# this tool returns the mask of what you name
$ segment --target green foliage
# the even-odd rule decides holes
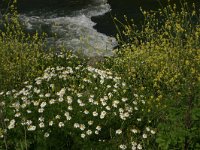
[[[1,84],[0,91],[0,149],[17,149],[21,150],[26,149],[34,150],[57,149],[61,150],[68,149],[113,149],[193,149],[199,149],[200,133],[200,91],[200,19],[194,8],[189,10],[185,4],[180,11],[177,11],[176,6],[169,6],[156,12],[143,12],[145,20],[141,29],[126,20],[127,24],[123,24],[116,19],[115,21],[123,25],[125,30],[119,33],[118,37],[119,41],[122,46],[116,52],[116,56],[107,59],[92,66],[87,59],[78,57],[70,52],[63,51],[56,54],[46,49],[42,38],[37,33],[32,36],[26,35],[22,30],[17,18],[17,14],[7,18],[4,26],[5,30],[0,32],[0,52],[2,56],[0,59],[0,80]]]
[[[3,121],[4,126],[2,128],[7,131],[3,133],[3,138],[7,143],[9,149],[16,149],[19,147],[22,149],[32,148],[37,149],[77,149],[77,146],[86,149],[95,148],[101,149],[105,147],[111,149],[138,147],[140,149],[144,147],[154,139],[155,131],[153,126],[148,118],[142,114],[146,105],[142,95],[135,94],[132,98],[131,90],[118,74],[114,73],[107,69],[101,70],[87,65],[82,59],[81,63],[79,58],[75,55],[65,54],[59,54],[57,63],[52,64],[43,71],[43,75],[36,78],[34,81],[26,82],[22,85],[23,89],[9,91],[0,93]]]
[[[3,24],[3,28],[0,32],[0,55],[1,53],[0,62],[0,84],[1,82],[0,90],[6,89],[10,89],[14,87],[20,83],[24,81],[32,79],[35,75],[42,74],[41,70],[43,70],[45,65],[52,59],[52,55],[49,49],[48,53],[45,52],[44,36],[41,37],[36,33],[32,36],[29,35],[24,33],[19,22],[17,18],[18,18],[17,13],[13,12],[12,16],[10,15],[5,16]]]
[[[118,37],[122,43],[127,40],[129,40],[117,52],[117,56],[113,59],[111,58],[105,65],[111,67],[113,71],[121,73],[137,93],[142,93],[148,101],[148,111],[152,113],[148,114],[153,118],[155,118],[155,125],[159,125],[157,127],[158,132],[156,141],[161,149],[195,149],[199,147],[199,129],[200,119],[198,114],[200,109],[200,101],[199,103],[200,95],[200,41],[199,36],[200,34],[199,17],[194,8],[189,10],[186,4],[178,12],[175,5],[169,6],[156,12],[143,12],[145,22],[140,31],[134,24],[123,24],[125,29]],[[121,23],[117,19],[115,21]]]

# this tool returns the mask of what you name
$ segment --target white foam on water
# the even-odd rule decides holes
[[[110,11],[110,5],[104,0],[94,0],[94,2],[86,7],[80,10],[71,12],[71,14],[67,14],[64,16],[60,17],[55,15],[47,17],[45,16],[48,16],[47,12],[43,12],[44,15],[36,16],[21,15],[21,18],[29,30],[34,29],[41,28],[43,25],[43,28],[49,27],[52,32],[57,34],[58,36],[54,44],[57,46],[63,45],[67,48],[71,50],[82,52],[86,55],[89,56],[109,56],[113,55],[113,48],[117,45],[117,41],[114,37],[110,37],[98,32],[94,28],[95,24],[96,23],[92,22],[91,17],[105,14],[106,12]]]

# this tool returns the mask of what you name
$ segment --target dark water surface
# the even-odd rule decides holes
[[[93,17],[92,20],[97,23],[95,26],[96,29],[100,32],[102,32],[108,35],[115,36],[117,32],[115,25],[113,22],[113,17],[117,17],[119,20],[123,22],[124,20],[124,16],[125,14],[128,18],[129,19],[134,19],[134,21],[137,25],[141,25],[142,23],[143,16],[140,10],[141,8],[144,10],[158,10],[160,7],[161,9],[169,5],[168,0],[108,0],[108,2],[111,7],[111,11],[101,16]],[[198,11],[199,11],[200,7],[200,0],[175,0],[171,0],[170,4],[172,5],[176,3],[177,7],[181,7],[181,5],[186,1],[191,7],[194,2]]]
[[[76,0],[78,1],[72,0],[67,0],[51,1],[45,0],[41,3],[37,0],[31,0],[27,1],[21,0],[22,1],[18,4],[18,8],[20,13],[20,19],[24,25],[26,31],[32,33],[36,31],[42,32],[45,31],[50,35],[47,39],[48,45],[57,47],[64,46],[68,49],[82,52],[86,55],[92,56],[101,55],[107,55],[108,56],[113,55],[112,49],[117,45],[117,41],[114,37],[106,35],[106,34],[98,32],[94,27],[97,24],[90,19],[95,16],[101,16],[110,11],[111,10],[110,6],[107,2],[107,0]],[[56,38],[50,36],[56,33]]]
[[[112,50],[117,44],[115,37],[116,33],[116,29],[113,21],[113,17],[117,17],[119,20],[123,20],[125,14],[129,18],[133,18],[137,24],[142,24],[142,15],[140,11],[140,8],[147,10],[155,10],[162,7],[166,6],[168,0],[100,0],[18,0],[18,9],[20,13],[20,19],[22,22],[26,31],[32,33],[36,31],[41,32],[46,32],[50,35],[47,39],[49,46],[53,46],[58,47],[62,45],[71,50],[80,51],[87,55],[92,56],[101,55],[113,55]],[[189,3],[195,2],[199,8],[200,4],[200,0],[188,0]],[[178,5],[176,6],[181,6],[180,0],[171,0]],[[4,7],[1,0],[0,1],[0,7]],[[54,38],[53,34],[57,34],[56,38]]]

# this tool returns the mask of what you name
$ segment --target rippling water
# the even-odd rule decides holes
[[[50,9],[37,9],[20,13],[20,18],[24,25],[28,33],[29,32],[40,31],[44,31],[50,34],[56,34],[57,38],[56,39],[51,36],[47,38],[48,44],[54,46],[58,47],[64,45],[67,49],[76,51],[80,51],[89,56],[97,56],[95,55],[108,56],[113,55],[112,49],[118,44],[115,38],[106,35],[97,31],[94,27],[97,24],[91,20],[92,17],[102,15],[111,10],[110,6],[106,0],[93,0],[93,1],[77,9],[77,7],[73,8],[72,6],[66,6]]]
[[[167,1],[151,0],[86,0],[18,0],[18,7],[20,11],[20,18],[27,32],[32,33],[36,31],[48,33],[47,41],[49,46],[58,47],[62,45],[70,50],[83,52],[85,55],[92,56],[100,55],[103,56],[108,56],[113,55],[113,48],[117,46],[117,42],[114,37],[117,32],[113,23],[112,16],[118,16],[116,17],[123,21],[124,14],[126,14],[129,18],[133,18],[138,24],[142,24],[142,16],[140,8],[147,10],[151,9],[155,10],[160,7],[161,8],[167,5]],[[186,0],[191,4],[195,2],[199,9],[200,4],[200,0]],[[180,0],[172,0],[173,3],[177,3],[178,8],[180,5],[181,7]],[[56,38],[54,38],[53,34],[57,34]]]

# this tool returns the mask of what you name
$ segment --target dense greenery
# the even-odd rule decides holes
[[[196,13],[195,8],[189,10],[187,6],[182,7],[181,11],[177,12],[175,4],[157,12],[143,12],[145,19],[145,23],[142,28],[142,30],[137,30],[137,27],[129,24],[125,25],[125,31],[118,36],[119,38],[123,38],[123,33],[129,42],[119,49],[117,58],[111,59],[111,67],[114,71],[119,70],[136,92],[145,95],[146,100],[149,104],[148,108],[149,116],[153,117],[156,122],[158,131],[156,141],[162,149],[172,149],[176,147],[178,149],[199,149],[199,138],[200,96],[199,92],[200,90],[200,62],[199,17]],[[121,39],[122,43],[123,45],[123,39]]]
[[[43,38],[45,36],[40,37],[37,33],[33,36],[27,35],[23,32],[15,14],[5,20],[4,29],[0,31],[0,101],[0,149],[18,149],[22,150],[27,149],[60,149],[95,149],[99,150],[104,149],[186,149],[200,149],[200,61],[200,19],[194,8],[188,10],[186,5],[182,7],[181,11],[177,11],[174,4],[156,12],[143,12],[145,20],[144,25],[138,29],[133,22],[122,23],[115,18],[116,24],[120,23],[124,28],[117,36],[121,47],[117,49],[114,57],[107,58],[102,62],[92,63],[87,59],[83,58],[64,50],[52,50],[46,48]]]

